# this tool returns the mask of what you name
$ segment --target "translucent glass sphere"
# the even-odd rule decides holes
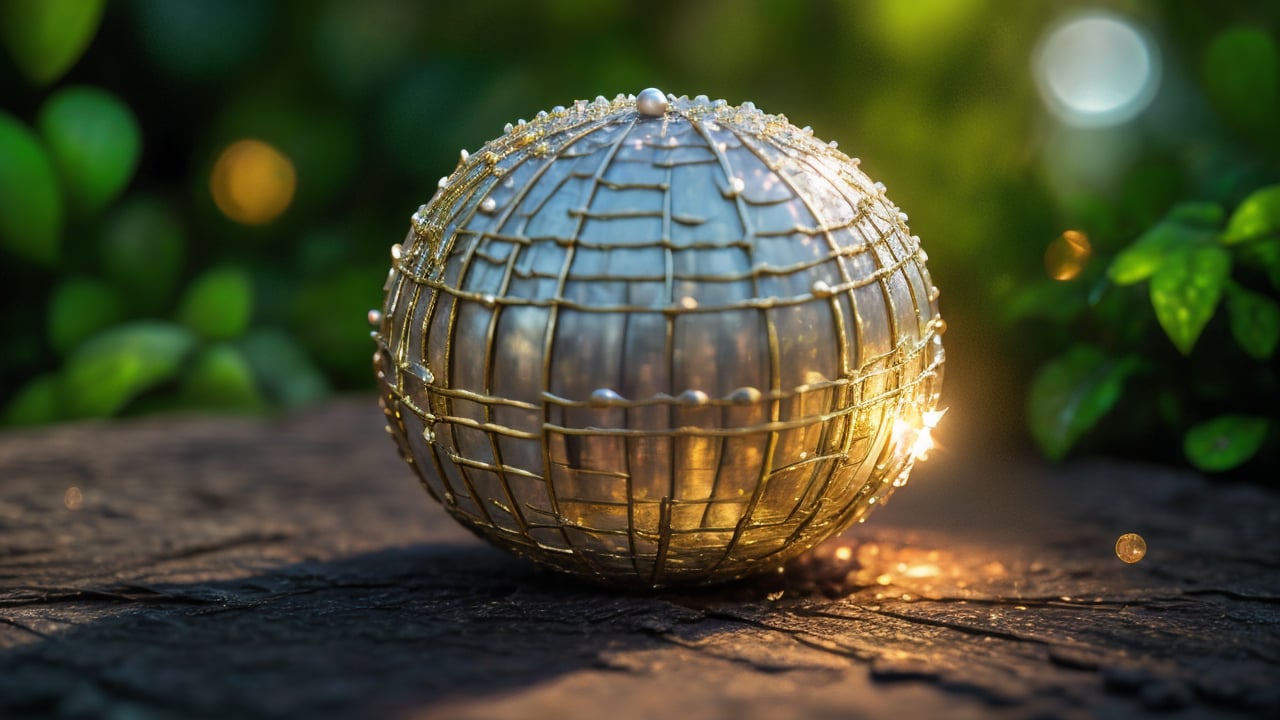
[[[495,543],[549,566],[619,585],[653,587],[722,581],[772,569],[854,523],[905,482],[914,461],[928,451],[941,381],[943,324],[919,239],[909,233],[905,216],[850,158],[779,116],[704,98],[675,98],[650,89],[639,95],[575,103],[521,122],[462,161],[415,214],[405,243],[393,247],[384,308],[371,314],[377,348],[374,359],[389,431],[427,489],[456,519]]]

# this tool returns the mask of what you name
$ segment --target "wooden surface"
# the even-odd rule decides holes
[[[0,717],[148,718],[223,717],[561,718],[1008,717],[1280,717],[1280,499],[1253,487],[1209,486],[1193,474],[1095,461],[1054,468],[953,450],[935,456],[885,510],[774,578],[701,592],[632,595],[607,592],[545,572],[490,548],[457,527],[419,488],[385,436],[372,397],[347,398],[283,420],[167,419],[69,426],[0,436]],[[1111,545],[1123,531],[1140,531],[1151,545],[1147,559],[1130,567],[1116,560]]]

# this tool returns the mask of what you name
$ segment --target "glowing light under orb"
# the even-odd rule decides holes
[[[1134,25],[1121,17],[1108,13],[1092,13],[1071,18],[1057,25],[1049,31],[1035,52],[1034,68],[1037,84],[1048,108],[1061,120],[1075,126],[1093,127],[1115,125],[1130,120],[1147,107],[1154,97],[1160,81],[1160,55],[1157,47]]]

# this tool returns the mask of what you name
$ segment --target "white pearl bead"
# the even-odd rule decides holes
[[[636,100],[636,108],[641,114],[655,117],[665,115],[669,104],[666,95],[660,90],[656,88],[647,88],[637,95]]]

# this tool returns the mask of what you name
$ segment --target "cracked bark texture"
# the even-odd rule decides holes
[[[384,436],[373,399],[359,396],[275,420],[163,419],[67,426],[0,436],[0,718],[374,717],[413,718],[780,717],[1277,717],[1280,711],[1280,498],[1257,488],[1208,484],[1197,475],[1096,460],[1055,469],[1003,457],[969,461],[957,450],[930,461],[890,507],[771,578],[708,590],[645,595],[612,593],[543,571],[489,547],[456,526],[415,483]],[[1151,546],[1146,560],[1126,567],[1111,552],[1116,536],[1140,531]]]

